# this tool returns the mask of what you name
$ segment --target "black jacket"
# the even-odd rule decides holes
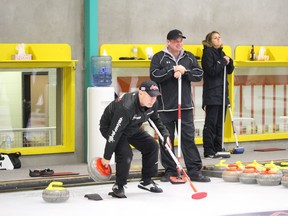
[[[177,111],[178,109],[178,80],[174,78],[174,71],[173,66],[180,65],[184,66],[187,70],[183,76],[182,74],[182,91],[181,110],[185,110],[192,109],[194,105],[192,99],[191,82],[200,82],[202,79],[203,71],[199,65],[194,55],[190,52],[182,50],[179,59],[177,60],[168,52],[167,47],[161,51],[155,54],[151,60],[150,71],[150,79],[157,83],[162,96],[158,96],[158,100],[159,104],[158,112]]]
[[[163,136],[168,135],[168,132],[160,120],[157,110],[158,105],[157,102],[150,108],[145,108],[141,107],[139,102],[138,91],[134,92],[128,93],[110,103],[105,109],[103,114],[100,120],[100,129],[101,133],[106,140],[106,144],[105,148],[104,157],[105,159],[110,160],[115,149],[118,144],[120,137],[124,134],[128,137],[132,136],[140,130],[142,130],[140,126],[150,118],[155,124]]]
[[[234,69],[233,60],[230,58],[230,62],[227,66],[227,61],[223,58],[225,54],[221,48],[216,49],[216,48],[205,45],[204,46],[202,60],[201,64],[204,71],[203,78],[203,93],[202,108],[207,105],[223,105],[223,93],[224,71],[224,67],[226,66],[226,87],[225,91],[226,95],[225,104],[227,105],[229,102],[228,87],[227,74],[231,74]]]

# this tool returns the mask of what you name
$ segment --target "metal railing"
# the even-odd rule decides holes
[[[0,142],[1,142],[0,146],[1,148],[5,148],[5,144],[8,137],[11,141],[11,148],[31,147],[46,146],[55,146],[56,144],[56,127],[39,127],[35,128],[18,128],[4,129],[0,129]]]

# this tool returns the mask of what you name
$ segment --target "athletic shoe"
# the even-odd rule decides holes
[[[162,182],[169,182],[170,180],[169,181],[170,176],[165,174],[160,178],[161,183]]]
[[[230,152],[220,151],[222,152],[218,152],[215,154],[222,158],[230,158],[231,157],[231,153]]]
[[[122,185],[115,183],[112,188],[112,190],[115,196],[120,198],[124,198],[125,197],[126,199],[124,187]]]
[[[222,159],[222,157],[216,153],[217,154],[211,155],[205,155],[204,158],[207,159]]]
[[[148,181],[150,182],[145,182],[142,180],[141,180],[138,186],[138,188],[142,189],[155,193],[162,193],[163,191],[162,189],[158,187],[156,183],[152,180]]]
[[[175,174],[168,172],[164,174],[160,179],[161,182],[170,182],[170,177],[177,177],[177,173]]]
[[[54,171],[48,168],[47,168],[43,170],[33,170],[33,171],[29,169],[29,176],[32,177],[38,177],[45,176],[49,176],[54,174]]]
[[[200,173],[195,175],[190,175],[189,177],[191,181],[202,182],[210,182],[211,181],[209,177],[205,176]]]

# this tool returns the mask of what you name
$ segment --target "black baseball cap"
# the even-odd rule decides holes
[[[182,37],[183,39],[187,39],[186,38],[182,33],[180,30],[174,29],[175,30],[171,30],[167,35],[167,40],[176,40],[177,38]]]
[[[161,92],[160,94],[159,89],[157,85],[154,81],[149,80],[147,81],[142,82],[139,88],[139,90],[145,91],[152,97],[153,97],[161,95]]]

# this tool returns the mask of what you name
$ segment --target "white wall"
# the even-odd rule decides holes
[[[229,45],[233,48],[238,45],[252,44],[259,45],[288,45],[288,39],[287,35],[288,29],[287,21],[288,15],[287,11],[288,5],[288,0],[279,0],[275,1],[271,0],[223,0],[219,1],[211,0],[146,0],[142,1],[128,0],[99,0],[99,44],[108,43],[166,43],[166,35],[172,29],[176,28],[180,29],[187,38],[184,43],[195,44],[201,44],[207,33],[213,30],[219,31],[222,37],[224,44]]]

